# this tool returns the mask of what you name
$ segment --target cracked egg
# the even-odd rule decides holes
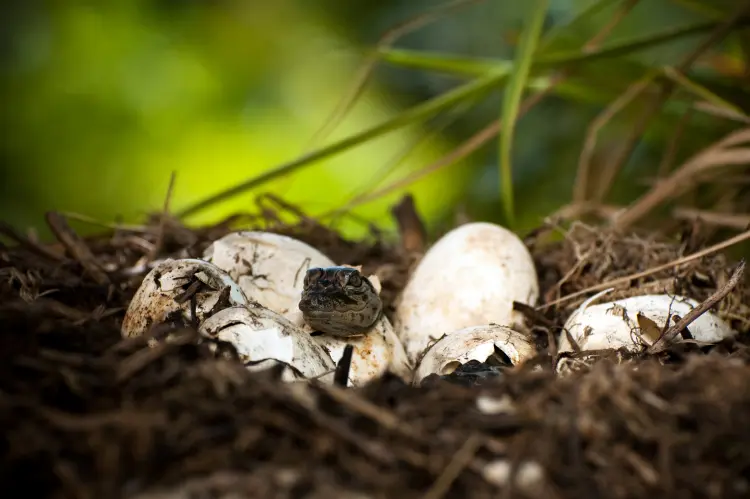
[[[490,357],[499,353],[513,366],[518,365],[537,354],[533,345],[525,335],[506,326],[491,324],[480,326],[474,326],[458,330],[444,336],[429,346],[425,351],[415,372],[414,384],[418,385],[422,380],[433,373],[442,376],[449,375],[459,367],[470,361],[486,362]]]
[[[411,276],[399,300],[394,324],[397,335],[401,338],[410,360],[415,361],[432,341],[447,333],[469,327],[494,323],[512,327],[521,326],[524,317],[513,309],[514,300],[534,306],[539,294],[538,281],[533,259],[523,242],[511,231],[492,223],[478,222],[463,225],[447,233],[430,248]]]
[[[249,370],[262,370],[267,369],[280,362],[292,368],[283,369],[282,380],[289,382],[318,378],[325,382],[332,382],[335,364],[327,352],[306,333],[279,314],[258,305],[251,305],[244,307],[232,307],[223,309],[204,321],[199,328],[199,332],[208,337],[231,343],[237,351],[241,360]]]
[[[178,318],[189,324],[192,320],[192,307],[195,306],[195,319],[199,324],[208,316],[226,307],[247,305],[248,301],[244,293],[228,274],[210,263],[196,259],[164,260],[147,274],[130,302],[121,327],[122,336],[129,337],[142,335],[153,326]]]
[[[262,231],[241,231],[231,233],[213,242],[204,252],[203,259],[215,265],[230,275],[238,284],[248,298],[283,316],[300,328],[305,323],[298,307],[306,271],[313,267],[324,267],[333,266],[334,262],[315,248],[291,237]]]
[[[656,342],[662,332],[699,305],[698,301],[683,296],[657,295],[645,295],[631,297],[611,302],[592,305],[592,302],[611,291],[611,289],[595,295],[588,299],[573,312],[566,322],[564,327],[582,351],[626,348],[628,351],[635,352]],[[695,341],[706,343],[715,343],[735,334],[731,327],[714,313],[707,311],[690,324],[687,328]],[[564,331],[560,336],[559,353],[575,351]],[[681,341],[681,337],[677,336],[674,341]]]

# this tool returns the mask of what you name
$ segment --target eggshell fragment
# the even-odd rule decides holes
[[[245,307],[231,307],[218,312],[203,322],[198,329],[200,333],[209,337],[228,342],[234,345],[241,359],[250,370],[265,370],[280,361],[294,368],[284,370],[282,376],[283,381],[295,381],[320,377],[329,373],[329,378],[322,377],[321,381],[332,381],[332,373],[335,369],[335,364],[329,355],[310,336],[279,314],[260,306],[252,306]]]
[[[409,382],[412,377],[412,369],[400,340],[396,335],[390,323],[386,317],[381,317],[369,332],[363,335],[345,338],[321,335],[312,338],[327,351],[337,365],[343,355],[346,345],[350,344],[354,347],[350,366],[348,386],[360,386],[388,371]]]
[[[183,301],[178,299],[192,286],[199,286],[195,296],[195,312],[198,323],[221,307],[245,305],[249,302],[243,292],[230,276],[212,264],[198,259],[170,259],[162,262],[156,266],[146,275],[131,301],[126,312],[121,329],[122,335],[126,337],[143,335],[153,325],[163,323],[178,313],[186,323],[191,321],[191,300],[187,299]]]
[[[227,235],[215,241],[204,252],[203,259],[212,263],[228,273],[239,285],[245,293],[247,297],[282,315],[298,326],[304,325],[302,313],[298,308],[306,272],[309,268],[334,266],[334,262],[316,249],[302,242],[290,237],[262,231],[239,231]]]
[[[410,278],[397,305],[395,328],[411,361],[415,361],[429,343],[447,333],[472,326],[493,323],[511,326],[521,325],[523,316],[513,310],[513,300],[533,306],[539,295],[537,276],[533,260],[525,245],[513,232],[494,224],[480,222],[462,225],[442,237],[425,255]]]
[[[536,352],[535,348],[525,335],[506,326],[492,324],[480,326],[474,326],[458,330],[444,336],[429,347],[420,361],[414,376],[414,384],[419,384],[423,379],[431,374],[448,375],[461,365],[473,360],[484,362],[495,352],[495,346],[507,356],[513,365],[517,365],[534,356]]]
[[[683,317],[700,304],[696,301],[687,297],[664,295],[641,295],[606,303],[591,305],[593,301],[609,290],[592,297],[582,304],[567,320],[564,327],[583,351],[625,348],[633,352],[638,351],[643,345],[650,346],[656,341],[665,327],[670,316],[675,315]],[[729,325],[711,312],[705,312],[688,326],[693,339],[700,342],[714,343],[735,334]],[[573,351],[573,347],[568,340],[567,335],[563,333],[560,337],[559,352]],[[673,341],[681,341],[681,337],[677,336]],[[676,322],[671,320],[667,328]]]

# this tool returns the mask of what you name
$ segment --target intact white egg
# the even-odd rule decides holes
[[[675,319],[669,320],[671,316],[685,317],[691,310],[699,305],[697,301],[686,297],[665,295],[645,295],[631,297],[607,303],[591,305],[592,302],[611,290],[607,290],[588,299],[571,314],[564,326],[582,351],[626,348],[628,351],[635,352],[654,343],[663,331],[676,323]],[[730,325],[711,312],[706,312],[700,316],[687,327],[694,340],[699,342],[714,343],[735,334]],[[564,331],[560,337],[558,352],[574,351]],[[679,334],[673,341],[681,341]]]
[[[304,324],[302,313],[298,308],[306,272],[309,268],[334,266],[334,262],[315,248],[288,236],[259,231],[239,231],[227,235],[213,242],[204,252],[203,259],[212,263],[228,273],[239,285],[247,297],[280,314],[299,327]]]
[[[461,365],[473,360],[484,362],[495,353],[495,347],[503,352],[510,360],[513,365],[519,365],[536,354],[536,348],[525,335],[506,326],[491,324],[490,325],[474,326],[454,331],[444,336],[428,347],[419,363],[414,376],[414,384],[418,385],[423,379],[431,374],[446,375],[452,373]]]
[[[480,222],[463,225],[449,232],[431,247],[410,277],[397,306],[395,328],[411,361],[415,361],[429,343],[445,334],[472,326],[494,323],[513,327],[522,323],[522,315],[513,310],[513,300],[534,306],[539,294],[538,280],[533,260],[526,246],[513,232],[494,224]]]
[[[327,351],[335,363],[338,363],[343,355],[346,345],[351,344],[353,348],[349,374],[348,386],[360,386],[382,375],[388,371],[409,382],[412,377],[412,367],[408,360],[405,350],[387,318],[383,316],[376,323],[370,331],[363,335],[346,338],[324,335],[314,336],[313,339]]]
[[[243,292],[227,273],[208,262],[196,259],[170,259],[162,262],[156,266],[146,275],[131,301],[126,312],[121,328],[122,335],[126,337],[143,335],[151,326],[166,322],[176,314],[188,324],[192,321],[192,301],[195,301],[195,319],[199,324],[208,316],[222,308],[245,305],[249,302]]]
[[[205,320],[198,329],[201,334],[233,344],[243,362],[249,370],[263,370],[281,362],[293,368],[283,370],[282,377],[283,381],[296,381],[316,378],[325,382],[332,382],[335,363],[323,348],[319,345],[306,333],[279,314],[260,306],[251,305],[246,307],[231,307],[218,312]]]

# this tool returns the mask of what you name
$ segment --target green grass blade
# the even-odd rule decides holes
[[[446,73],[461,76],[483,76],[490,72],[511,74],[514,62],[507,60],[475,57],[436,52],[402,49],[385,48],[378,51],[382,61],[410,69],[415,69]]]
[[[539,42],[538,52],[541,54],[547,51],[551,45],[569,36],[571,32],[576,34],[571,38],[577,38],[580,36],[575,32],[582,26],[588,27],[591,24],[596,24],[591,22],[591,18],[594,18],[601,13],[604,9],[621,2],[623,0],[601,0],[583,9],[571,18],[553,26],[549,30]]]
[[[533,67],[545,67],[615,58],[648,49],[686,37],[709,31],[717,26],[717,22],[703,22],[685,26],[671,27],[659,32],[632,38],[589,52],[583,52],[579,49],[546,54],[539,54],[534,61]],[[508,60],[480,58],[444,53],[389,48],[380,50],[381,57],[386,62],[410,68],[442,72],[464,76],[469,75],[477,76],[484,75],[488,72],[509,72],[512,65]],[[745,21],[740,25],[748,25],[750,21]]]
[[[211,196],[188,207],[179,212],[177,216],[181,218],[189,216],[208,207],[300,169],[320,160],[328,158],[357,146],[365,142],[410,124],[420,122],[440,112],[468,99],[478,98],[499,85],[508,75],[493,73],[469,82],[401,113],[397,116],[371,128],[340,140],[330,145],[299,157],[287,163],[277,166],[228,189]]]
[[[518,114],[522,95],[525,88],[547,11],[549,0],[536,0],[530,15],[530,22],[522,33],[514,63],[514,68],[504,92],[501,115],[502,128],[499,143],[499,157],[501,188],[501,199],[508,225],[512,228],[515,224],[514,209],[511,154],[515,124]]]
[[[717,7],[711,2],[696,0],[672,0],[672,2],[677,4],[688,10],[696,13],[716,20],[720,20],[726,17],[728,13],[724,10]]]
[[[593,61],[599,59],[605,59],[628,55],[641,50],[648,49],[685,37],[702,33],[709,32],[717,27],[719,23],[711,21],[692,24],[685,26],[672,27],[659,32],[632,38],[607,46],[592,52],[584,52],[577,50],[540,55],[535,62],[538,66],[555,66],[568,63]],[[750,20],[746,19],[738,23],[737,27],[748,26]]]
[[[666,67],[663,69],[665,76],[677,84],[685,90],[699,98],[704,100],[717,107],[738,115],[744,116],[745,114],[742,109],[729,102],[710,90],[706,87],[692,80],[683,74],[671,67]]]

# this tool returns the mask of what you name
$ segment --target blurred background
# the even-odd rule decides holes
[[[198,1],[140,0],[83,1],[6,0],[2,17],[1,52],[0,218],[22,231],[33,229],[45,238],[44,212],[52,209],[84,215],[103,222],[140,222],[147,213],[161,210],[172,171],[177,175],[170,206],[175,212],[270,169],[389,121],[482,75],[482,69],[511,63],[535,2],[511,0],[474,1],[442,13],[437,19],[399,37],[377,66],[349,111],[330,122],[331,114],[351,90],[379,39],[397,26],[445,3],[434,0],[275,0],[271,2],[231,0]],[[667,66],[677,66],[736,12],[742,1],[656,0],[626,1],[550,0],[539,50],[549,61],[531,72],[538,92],[563,70],[567,80],[552,89],[518,121],[513,142],[514,229],[525,232],[559,209],[571,205],[581,151],[592,121],[638,80]],[[502,85],[413,120],[402,126],[190,215],[188,222],[211,222],[235,212],[256,210],[254,196],[272,191],[312,216],[324,215],[434,164],[501,115]],[[748,126],[748,20],[741,18],[729,32],[700,53],[673,95],[655,114],[606,190],[589,187],[586,195],[611,211],[630,204],[654,186],[654,180],[726,134]],[[388,208],[409,191],[431,229],[452,224],[458,215],[504,223],[496,137],[466,156],[404,186],[352,207],[352,216],[336,217],[336,225],[349,237],[362,237],[371,222],[390,232],[395,226]],[[729,178],[727,172],[660,207],[670,213],[680,207],[748,214],[748,168],[735,165]],[[648,105],[648,99],[637,97],[600,130],[589,170],[605,172]],[[575,62],[585,44],[604,30],[607,34],[599,46],[626,48]],[[438,55],[436,68],[413,56],[424,51]],[[78,230],[97,230],[85,224]]]

